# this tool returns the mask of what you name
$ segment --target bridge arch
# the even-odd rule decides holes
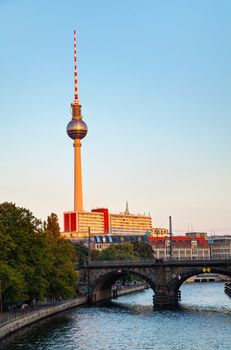
[[[108,272],[104,273],[97,278],[91,286],[91,304],[95,304],[102,303],[106,301],[110,300],[111,288],[114,283],[120,278],[128,275],[129,274],[135,275],[140,277],[152,288],[154,293],[155,293],[155,283],[147,276],[135,270],[128,269],[122,269],[120,270],[115,270]]]
[[[183,271],[174,277],[169,283],[169,288],[173,289],[175,295],[177,296],[179,290],[181,286],[185,281],[191,277],[195,276],[200,274],[200,275],[204,273],[209,274],[220,274],[226,276],[231,277],[231,271],[228,270],[224,268],[217,267],[213,267],[210,272],[206,271],[204,272],[200,269],[202,268],[194,268],[196,267],[188,269],[184,271]]]

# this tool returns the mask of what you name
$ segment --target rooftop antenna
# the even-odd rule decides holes
[[[128,205],[128,201],[126,201],[126,205],[125,214],[130,214],[129,211]]]

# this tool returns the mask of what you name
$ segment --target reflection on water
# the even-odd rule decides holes
[[[4,341],[0,348],[6,350],[30,349],[49,350],[63,349],[102,350],[106,349],[113,350],[121,349],[142,350],[150,349],[167,350],[181,350],[185,349],[196,350],[230,349],[231,315],[231,299],[224,292],[224,285],[220,283],[205,283],[201,284],[186,284],[181,287],[182,295],[181,309],[177,311],[153,311],[152,302],[152,290],[145,291],[138,294],[122,297],[105,307],[81,307],[42,321],[18,332]]]

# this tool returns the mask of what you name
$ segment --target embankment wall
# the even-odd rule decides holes
[[[82,305],[83,305],[87,303],[88,296],[83,296],[85,297],[81,297],[67,301],[58,305],[36,311],[16,319],[5,324],[0,327],[0,339],[12,333],[21,328],[31,324],[40,320],[66,310]]]

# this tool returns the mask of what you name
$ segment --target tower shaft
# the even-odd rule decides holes
[[[74,148],[74,210],[77,211],[82,211],[83,209],[82,189],[82,178],[81,159],[81,144],[80,139],[75,139],[73,144]]]

